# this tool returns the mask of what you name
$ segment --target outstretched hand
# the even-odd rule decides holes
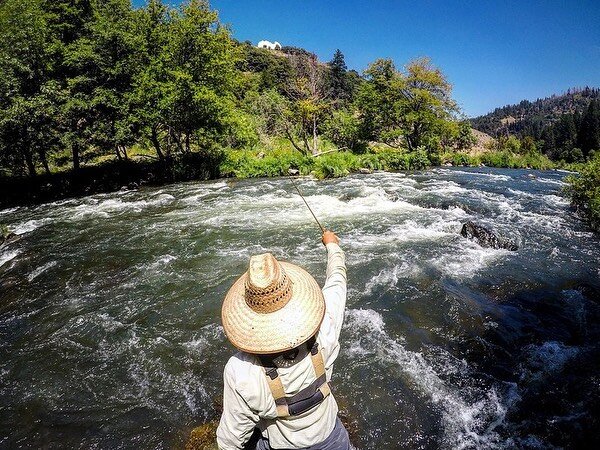
[[[328,230],[323,233],[322,240],[323,244],[326,245],[330,243],[334,243],[339,244],[340,240],[334,232]]]

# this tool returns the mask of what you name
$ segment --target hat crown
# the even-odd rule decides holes
[[[245,298],[246,302],[250,308],[259,313],[272,313],[284,307],[292,297],[292,283],[281,264],[277,261],[273,255],[269,253],[263,254],[251,257],[245,285]]]

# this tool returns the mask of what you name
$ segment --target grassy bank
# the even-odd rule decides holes
[[[51,174],[39,175],[34,178],[0,178],[0,207],[46,202],[69,197],[120,190],[123,186],[158,185],[181,181],[210,179],[222,177],[248,178],[286,176],[293,172],[302,175],[312,175],[318,179],[342,177],[355,172],[367,170],[403,171],[420,170],[449,163],[455,166],[481,166],[513,168],[549,169],[556,167],[547,157],[537,153],[524,155],[503,151],[492,151],[476,155],[456,152],[440,154],[428,154],[424,150],[409,152],[384,146],[374,146],[359,154],[340,150],[324,140],[320,145],[322,155],[317,157],[303,155],[292,147],[287,140],[274,140],[268,145],[243,150],[229,149],[181,154],[164,161],[149,158],[142,149],[134,149],[130,155],[130,159],[121,161],[104,157],[100,160],[89,159],[86,165],[75,172],[60,164],[53,165]]]
[[[357,154],[346,151],[338,151],[327,153],[317,157],[301,155],[298,151],[283,148],[279,148],[272,150],[255,151],[249,150],[229,150],[219,168],[221,176],[242,178],[284,176],[289,174],[290,169],[297,170],[302,175],[312,175],[319,179],[342,177],[361,169],[378,170],[422,170],[432,165],[425,152],[406,153],[394,150],[383,150],[361,154]]]
[[[581,166],[577,175],[572,175],[567,178],[568,184],[567,191],[571,198],[573,204],[594,230],[600,231],[600,152],[594,158],[587,163]]]
[[[504,168],[513,168],[515,169],[522,168],[544,170],[552,169],[558,166],[546,156],[536,152],[525,154],[514,153],[506,150],[500,151],[493,151],[477,154],[472,154],[460,152],[445,153],[440,156],[441,164],[451,163],[456,166],[479,166],[484,165],[489,167]]]
[[[288,175],[290,169],[298,170],[301,175],[311,174],[319,179],[345,176],[361,169],[394,171],[399,170],[422,170],[432,166],[451,164],[455,166],[485,166],[501,168],[524,168],[545,170],[556,168],[555,164],[545,156],[538,153],[524,155],[512,153],[508,151],[493,151],[475,155],[467,153],[453,152],[429,155],[424,151],[408,152],[385,147],[373,148],[362,154],[357,154],[346,151],[327,153],[317,157],[305,156],[294,150],[282,145],[274,149],[256,150],[228,150],[224,159],[219,167],[221,176],[243,178],[281,176]]]

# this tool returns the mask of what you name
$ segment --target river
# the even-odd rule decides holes
[[[599,447],[600,399],[600,242],[571,211],[562,191],[564,173],[517,170],[440,168],[414,174],[378,173],[318,182],[305,177],[297,181],[321,221],[339,234],[347,255],[349,290],[341,353],[334,371],[333,388],[340,407],[358,432],[353,442],[360,449],[510,448]],[[0,249],[0,447],[93,448],[181,448],[193,427],[218,417],[223,365],[233,352],[220,327],[220,303],[229,286],[246,268],[250,255],[270,251],[279,258],[303,265],[323,284],[326,252],[320,243],[318,229],[288,179],[184,183],[87,197],[0,211],[0,220],[23,238]],[[471,219],[519,242],[519,251],[487,249],[460,236],[461,225]]]

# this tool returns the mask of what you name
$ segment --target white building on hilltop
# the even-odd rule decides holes
[[[258,43],[257,47],[272,50],[281,50],[282,47],[280,43],[276,41],[277,42],[272,42],[265,40],[263,40]]]

